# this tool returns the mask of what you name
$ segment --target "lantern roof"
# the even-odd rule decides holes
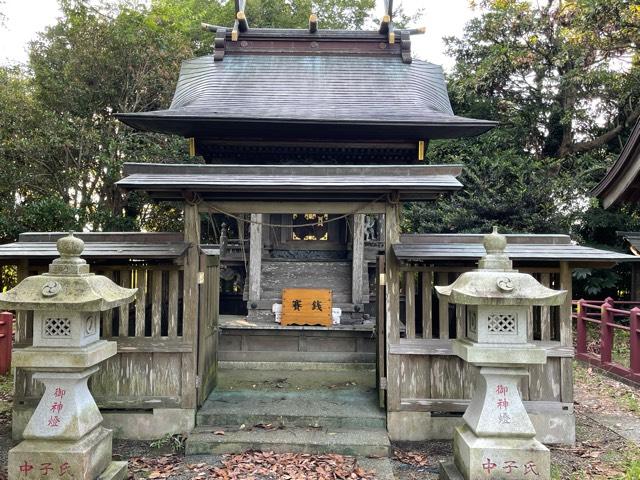
[[[505,236],[498,233],[495,226],[493,232],[485,236],[483,243],[486,253],[479,261],[479,268],[473,271],[463,273],[451,284],[447,286],[435,286],[438,296],[451,303],[469,305],[517,305],[522,306],[545,305],[559,305],[564,302],[567,294],[566,290],[556,290],[548,288],[539,283],[532,275],[519,272],[513,269],[511,261],[505,251],[507,243]]]
[[[11,290],[0,294],[0,308],[13,310],[98,311],[103,311],[131,302],[138,290],[120,287],[107,277],[96,275],[89,272],[89,265],[80,256],[84,249],[84,242],[71,233],[59,239],[56,244],[60,257],[56,259],[50,264],[48,273],[28,277]]]

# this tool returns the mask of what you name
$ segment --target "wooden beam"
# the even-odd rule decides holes
[[[263,214],[251,214],[250,236],[249,261],[249,298],[248,296],[249,303],[260,301],[261,279],[262,242],[262,232],[263,228],[262,224],[263,218]]]
[[[352,303],[357,304],[363,304],[363,282],[364,260],[364,247],[365,225],[365,214],[355,214],[353,217],[352,259]]]
[[[309,18],[309,32],[312,33],[316,33],[318,29],[318,19],[316,15],[315,14],[311,14]]]
[[[347,214],[353,212],[362,214],[385,213],[385,204],[382,202],[369,203],[339,202],[318,202],[298,201],[284,202],[262,201],[216,201],[214,202],[204,202],[200,204],[200,211],[204,213],[211,211],[212,212],[220,213],[219,211],[235,214],[244,213],[263,213],[276,214],[310,212],[320,212],[330,214]]]

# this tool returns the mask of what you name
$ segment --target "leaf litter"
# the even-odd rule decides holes
[[[256,451],[251,451],[241,454],[223,455],[218,465],[206,463],[185,463],[183,457],[173,454],[156,457],[134,457],[129,460],[129,480],[146,479],[166,479],[179,478],[237,480],[376,480],[375,472],[365,470],[358,465],[356,458],[337,454],[314,455],[303,453],[280,453]]]

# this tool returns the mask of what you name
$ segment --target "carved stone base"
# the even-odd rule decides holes
[[[454,437],[454,452],[455,466],[465,480],[485,479],[504,479],[525,480],[533,478],[540,480],[550,480],[550,452],[545,446],[535,439],[522,439],[491,437],[478,437],[465,425],[457,428]]]
[[[97,371],[99,367],[93,367],[79,372],[37,372],[33,374],[33,379],[38,380],[44,384],[45,391],[23,434],[24,439],[50,439],[54,441],[71,441],[80,440],[99,426],[103,420],[99,410],[88,388],[87,383],[89,376]]]
[[[109,470],[112,452],[112,431],[102,427],[98,427],[78,441],[30,440],[25,440],[9,451],[8,466],[9,480],[20,480],[39,479],[45,476],[51,479],[97,479],[104,472],[112,476],[106,478],[122,479],[125,471],[117,465]]]

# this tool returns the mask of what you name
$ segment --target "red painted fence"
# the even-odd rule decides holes
[[[0,375],[6,375],[11,370],[11,355],[13,340],[13,326],[14,318],[12,313],[8,312],[2,312],[0,315]]]
[[[605,370],[634,383],[640,385],[640,310],[638,302],[614,301],[611,297],[603,301],[581,300],[573,302],[575,308],[572,316],[576,321],[577,330],[576,339],[576,358]],[[628,368],[612,360],[612,352],[616,330],[629,332],[630,364]],[[599,355],[588,351],[587,338],[587,325],[590,323],[599,325]]]

